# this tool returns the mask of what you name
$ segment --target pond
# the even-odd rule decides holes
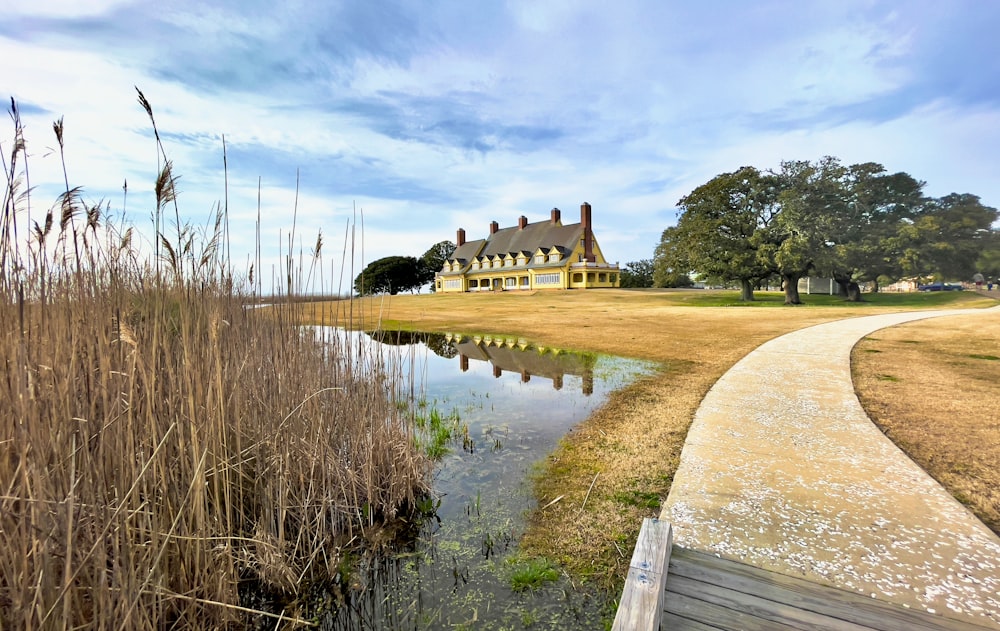
[[[361,342],[376,345],[378,356],[395,351],[413,378],[402,381],[415,384],[413,396],[422,414],[459,420],[461,438],[452,440],[436,468],[432,487],[437,516],[426,523],[415,540],[396,553],[360,560],[360,569],[351,577],[346,603],[321,621],[324,629],[534,629],[599,628],[604,603],[593,594],[571,585],[565,576],[534,589],[514,590],[511,577],[520,566],[516,545],[524,528],[526,513],[535,507],[530,481],[531,469],[555,448],[558,440],[605,402],[608,394],[657,369],[653,363],[544,347],[516,338],[451,334],[387,333]],[[358,345],[361,333],[345,333]]]

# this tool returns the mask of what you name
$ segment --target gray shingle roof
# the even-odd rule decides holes
[[[509,252],[514,253],[523,251],[533,253],[540,248],[562,247],[564,251],[571,251],[583,235],[582,224],[557,225],[548,221],[528,225],[521,229],[516,226],[502,229],[488,238],[482,254],[487,255],[503,255]]]
[[[467,265],[479,252],[486,240],[484,239],[477,239],[479,240],[467,241],[464,245],[458,246],[449,259],[450,260],[457,260]]]
[[[547,251],[554,247],[560,251],[564,256],[573,250],[583,236],[583,227],[581,223],[562,225],[555,224],[549,221],[526,225],[523,229],[516,226],[501,229],[487,238],[469,241],[457,248],[448,261],[459,261],[463,267],[462,271],[450,272],[441,272],[441,276],[454,275],[464,273],[474,257],[503,256],[510,253],[515,257],[521,252],[530,257],[539,249]],[[539,267],[562,266],[566,261],[536,264],[529,260],[528,268]]]

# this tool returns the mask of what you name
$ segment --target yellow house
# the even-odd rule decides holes
[[[500,229],[497,222],[491,222],[489,237],[466,242],[464,228],[457,231],[457,248],[436,275],[435,286],[437,292],[508,291],[546,289],[586,289],[619,287],[620,266],[606,262],[593,233],[590,203],[583,203],[579,223],[562,225],[560,209],[552,209],[549,221],[529,224],[525,216],[520,217],[517,226]]]

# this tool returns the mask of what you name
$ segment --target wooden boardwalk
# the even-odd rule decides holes
[[[881,601],[856,593],[765,570],[712,555],[673,546],[669,558],[664,606],[659,627],[665,631],[771,630],[906,631],[948,630],[953,631],[983,631],[997,628],[978,625]]]

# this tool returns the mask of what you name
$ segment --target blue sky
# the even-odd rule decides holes
[[[0,10],[0,98],[18,100],[26,127],[35,209],[49,205],[64,185],[51,122],[64,116],[70,185],[84,185],[86,200],[106,199],[117,218],[122,214],[122,183],[129,181],[125,219],[149,234],[156,155],[148,119],[136,100],[135,85],[147,96],[180,180],[180,211],[187,220],[204,224],[214,203],[223,199],[222,136],[228,149],[231,250],[242,268],[253,250],[259,182],[265,279],[270,276],[291,228],[297,172],[299,183],[295,249],[308,253],[322,230],[325,268],[340,270],[348,225],[357,225],[354,267],[392,253],[416,256],[465,227],[470,239],[485,236],[490,220],[512,226],[520,215],[544,221],[555,206],[574,222],[581,202],[592,203],[596,235],[607,258],[621,263],[650,257],[663,229],[675,223],[677,200],[715,175],[747,165],[775,169],[781,161],[835,155],[846,163],[874,161],[925,181],[927,194],[975,193],[990,207],[1000,205],[1000,3],[992,0],[674,1],[464,1],[232,2],[93,0],[6,0]],[[0,127],[1,150],[9,155],[12,131]]]

